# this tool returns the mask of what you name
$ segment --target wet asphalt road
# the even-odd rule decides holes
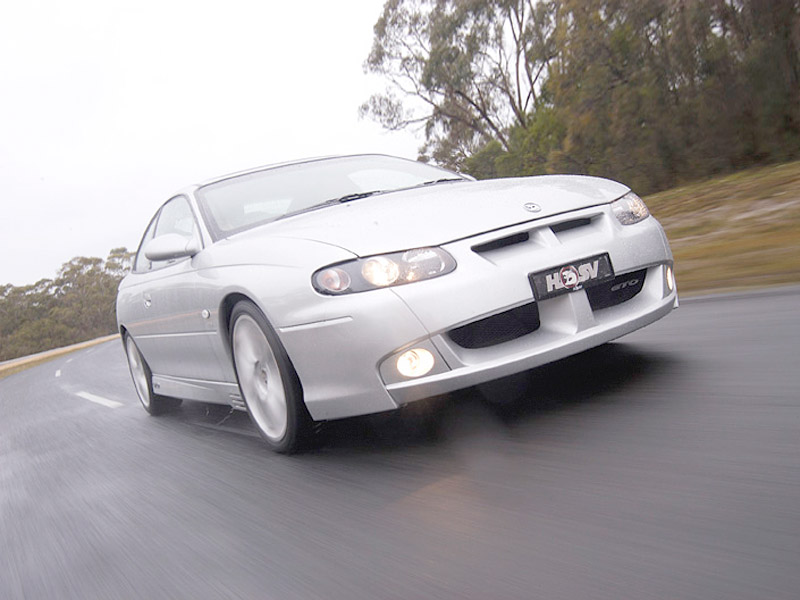
[[[176,414],[149,418],[138,404],[118,340],[70,355],[0,380],[0,599],[221,598],[302,599],[721,599],[793,599],[800,595],[800,287],[775,293],[690,302],[662,321],[617,342],[535,371],[518,406],[498,412],[471,389],[422,406],[410,414],[345,421],[325,427],[314,451],[292,458],[269,453],[244,415],[188,402]]]

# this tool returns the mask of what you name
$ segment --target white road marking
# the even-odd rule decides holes
[[[60,369],[55,372],[55,377],[57,377],[57,378],[61,376],[61,371]]]
[[[82,391],[75,394],[82,398],[97,404],[111,408],[117,408],[123,406],[122,403],[104,398],[84,391]]]

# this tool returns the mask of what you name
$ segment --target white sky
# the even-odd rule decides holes
[[[76,256],[106,256],[112,247],[135,249],[151,215],[175,190],[232,171],[295,158],[342,153],[381,152],[414,158],[421,140],[408,133],[384,132],[375,122],[358,119],[357,108],[370,94],[383,88],[384,81],[364,75],[362,67],[372,43],[372,27],[382,11],[383,0],[228,0],[224,2],[168,0],[8,0],[0,8],[0,283],[23,285],[55,276],[61,264]]]

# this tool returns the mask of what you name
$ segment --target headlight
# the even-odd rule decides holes
[[[639,196],[632,192],[630,192],[621,198],[611,203],[611,210],[622,225],[629,225],[637,223],[648,217],[650,213],[645,204]]]
[[[315,289],[321,293],[335,295],[358,292],[404,284],[440,276],[455,270],[456,262],[450,254],[440,248],[428,247],[358,259],[320,269],[312,277],[312,282]]]

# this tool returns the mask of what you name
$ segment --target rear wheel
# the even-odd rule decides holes
[[[312,421],[303,401],[299,379],[282,345],[261,311],[252,302],[242,301],[235,305],[231,315],[231,351],[241,394],[252,420],[270,447],[279,453],[291,453],[302,449],[306,443],[311,430]]]
[[[130,372],[139,398],[146,411],[152,415],[158,415],[175,408],[181,404],[181,399],[167,397],[154,394],[152,383],[152,374],[148,365],[130,334],[125,333],[125,346]]]

